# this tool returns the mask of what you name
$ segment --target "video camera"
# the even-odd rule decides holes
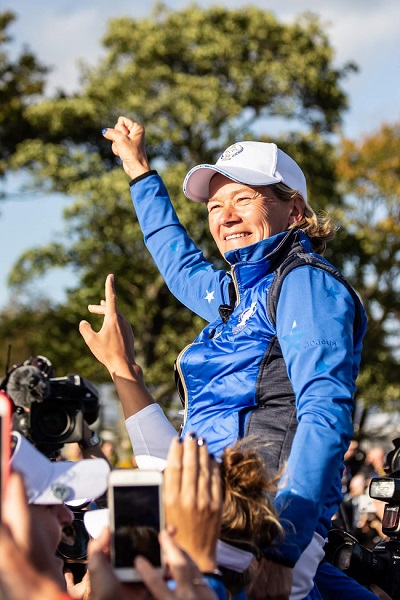
[[[83,377],[75,374],[71,374],[61,377],[53,377],[54,369],[46,357],[35,356],[22,363],[14,366],[1,383],[0,387],[6,391],[14,402],[13,427],[45,454],[50,457],[65,444],[80,441],[83,437],[84,422],[91,426],[99,416],[99,395],[96,387]]]
[[[36,444],[62,444],[81,441],[83,434],[83,427],[84,421],[90,425],[98,418],[99,410],[99,396],[95,387],[84,378],[78,375],[67,375],[63,377],[49,379],[49,394],[42,402],[33,402],[30,411],[30,435]]]
[[[99,417],[99,395],[95,386],[79,375],[71,374],[57,378],[52,364],[46,357],[38,355],[31,357],[22,363],[14,365],[0,382],[0,388],[6,391],[14,403],[13,428],[18,431],[48,457],[54,459],[58,456],[58,452],[64,444],[82,441],[84,432],[84,422],[91,426]],[[63,529],[62,538],[57,551],[58,556],[62,558],[72,572],[76,582],[81,580],[86,570],[88,535],[83,520],[84,511],[92,504],[86,501],[83,506],[73,508],[74,522]]]
[[[331,529],[328,533],[328,542],[325,548],[326,560],[366,587],[368,587],[373,583],[379,586],[394,599],[400,598],[400,437],[393,440],[394,448],[387,456],[385,470],[389,476],[372,478],[369,488],[369,497],[386,502],[382,522],[382,533],[389,538],[381,541],[372,551],[362,546],[355,537],[340,529]]]

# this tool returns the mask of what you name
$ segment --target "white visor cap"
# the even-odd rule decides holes
[[[249,141],[242,141],[234,144],[226,149],[215,165],[205,164],[198,165],[192,168],[185,177],[183,188],[184,194],[192,201],[206,203],[209,198],[209,183],[215,173],[219,173],[236,182],[251,186],[262,186],[283,183],[292,189],[298,191],[307,203],[307,188],[304,174],[296,162],[273,143],[269,143]]]
[[[81,500],[80,504],[86,499],[96,499],[106,491],[107,487],[110,468],[106,460],[102,459],[83,459],[76,462],[64,461],[51,461],[18,432],[13,431],[11,437],[12,446],[11,467],[13,471],[21,473],[24,480],[28,502],[32,504],[48,505],[65,503]]]

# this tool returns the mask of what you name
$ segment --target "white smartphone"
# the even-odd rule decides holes
[[[2,516],[2,510],[4,491],[7,484],[10,468],[11,436],[11,400],[4,390],[0,390],[0,450],[1,454],[0,459],[0,521]]]
[[[162,472],[134,469],[115,469],[109,474],[108,501],[110,520],[111,542],[111,563],[116,574],[121,581],[140,581],[141,577],[134,567],[134,559],[139,555],[146,557],[156,569],[163,571],[162,555],[158,539],[158,534],[164,527],[164,516],[162,487],[163,477]]]

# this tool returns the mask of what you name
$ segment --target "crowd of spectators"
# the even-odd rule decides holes
[[[279,478],[270,476],[259,451],[260,443],[249,437],[226,449],[218,462],[209,452],[206,440],[191,433],[183,440],[176,436],[172,441],[167,459],[164,479],[165,495],[166,530],[161,533],[160,542],[168,568],[163,577],[145,558],[138,557],[134,563],[142,578],[142,583],[128,584],[120,582],[109,565],[110,531],[102,513],[107,513],[106,487],[110,469],[136,466],[133,458],[131,465],[118,462],[117,444],[109,439],[89,445],[94,433],[85,423],[82,443],[66,443],[59,458],[51,461],[19,433],[12,433],[11,475],[4,495],[2,524],[0,528],[0,597],[5,600],[133,600],[143,599],[252,600],[274,598],[273,591],[269,592],[263,564],[263,550],[285,535],[271,500]],[[366,548],[373,548],[382,537],[381,524],[383,504],[368,497],[368,486],[372,477],[384,475],[385,451],[376,445],[364,451],[354,439],[345,457],[343,480],[344,501],[333,525],[349,530]],[[70,534],[77,502],[84,497],[86,507],[97,520],[97,532],[87,525],[90,539],[86,555],[74,565],[64,559],[60,549]],[[375,597],[366,589],[358,596],[360,586],[354,581],[355,588],[348,587],[355,599]],[[375,589],[376,595],[391,600],[384,591]]]
[[[111,466],[104,457],[78,458],[75,462],[51,461],[19,434],[14,432],[12,438],[14,450],[11,461],[12,471],[4,495],[2,524],[0,528],[0,597],[5,600],[137,600],[147,598],[174,600],[215,600],[268,598],[265,580],[259,581],[261,548],[273,543],[283,532],[273,505],[268,500],[268,494],[274,491],[276,483],[268,474],[254,440],[244,440],[227,450],[219,463],[209,454],[206,441],[194,435],[187,436],[183,443],[177,436],[171,443],[164,480],[167,529],[160,534],[160,542],[168,567],[167,578],[160,575],[144,557],[138,557],[134,563],[142,578],[142,583],[128,584],[119,581],[109,564],[110,532],[107,527],[90,541],[83,577],[76,579],[57,552],[63,533],[73,522],[72,510],[77,498],[90,495],[102,498]],[[360,501],[354,514],[363,515],[362,500],[366,495],[365,483],[373,476],[381,474],[382,454],[372,447],[359,462],[348,482],[344,481],[351,495],[356,482],[363,481],[357,497]],[[354,458],[363,456],[352,447],[345,467],[354,469]],[[379,589],[377,595],[382,598],[390,598]],[[378,518],[377,511],[367,507]],[[105,512],[95,509],[93,514]],[[103,455],[100,449],[93,453]]]
[[[369,498],[369,485],[373,477],[381,477],[387,475],[385,468],[386,453],[384,447],[376,444],[364,450],[362,446],[357,440],[353,439],[345,456],[343,477],[342,481],[344,498],[340,510],[333,521],[333,525],[349,532],[366,548],[372,549],[385,537],[382,532],[382,521],[384,506],[383,502]]]

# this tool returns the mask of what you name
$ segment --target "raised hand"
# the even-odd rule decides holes
[[[114,284],[114,276],[111,274],[107,276],[105,284],[105,300],[98,305],[89,305],[88,309],[90,313],[104,315],[104,320],[100,331],[96,333],[88,322],[84,320],[79,323],[79,330],[86,343],[96,358],[109,370],[112,375],[115,370],[122,365],[131,364],[135,364],[134,339],[132,329],[128,321],[118,312],[117,301]]]
[[[219,465],[209,456],[206,441],[189,434],[183,443],[177,437],[172,441],[167,460],[167,467],[164,473],[166,522],[168,526],[173,527],[176,541],[179,545],[204,572],[213,570],[217,567],[216,556],[216,547],[221,525],[222,503],[222,496]]]
[[[103,323],[99,332],[95,332],[89,323],[84,320],[79,323],[79,330],[89,348],[94,355],[108,370],[114,381],[126,418],[153,403],[153,398],[145,386],[142,369],[135,361],[134,340],[132,329],[128,321],[118,312],[117,301],[114,284],[114,277],[111,273],[106,279],[105,286],[105,300],[98,305],[88,305],[90,313],[104,315]]]
[[[120,116],[114,128],[107,128],[102,131],[104,137],[112,142],[112,152],[121,159],[125,172],[133,179],[149,171],[150,169],[146,153],[145,140],[145,130],[143,126],[124,116]]]

